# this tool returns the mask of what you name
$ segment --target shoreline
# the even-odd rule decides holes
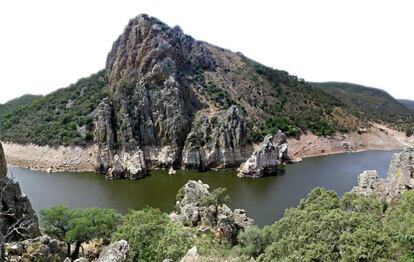
[[[378,151],[383,150],[387,151],[398,150],[403,150],[405,147],[414,146],[414,136],[409,138],[402,132],[396,131],[379,124],[374,124],[367,132],[360,134],[356,132],[344,134],[336,134],[332,136],[325,137],[321,137],[311,134],[304,134],[299,139],[291,138],[288,139],[289,149],[289,156],[292,160],[291,163],[296,163],[306,158],[323,156],[344,153],[354,153],[368,151]],[[86,147],[67,147],[61,146],[57,147],[39,146],[32,144],[22,145],[11,143],[3,143],[6,159],[9,165],[22,168],[26,168],[31,170],[52,173],[69,172],[67,173],[86,172],[95,172],[96,158],[96,149],[94,145]]]

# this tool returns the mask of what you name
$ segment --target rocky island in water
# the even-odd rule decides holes
[[[194,39],[177,26],[171,27],[154,17],[139,15],[130,21],[110,50],[103,70],[68,87],[46,96],[25,96],[0,106],[0,180],[0,261],[96,261],[100,262],[151,261],[412,261],[414,252],[414,143],[413,131],[414,113],[410,107],[381,90],[345,83],[309,83],[284,71],[270,68],[237,53]],[[213,188],[199,180],[188,180],[177,193],[174,210],[168,214],[151,207],[120,214],[111,209],[54,207],[35,213],[28,198],[13,179],[7,176],[7,164],[50,172],[71,172],[94,171],[110,179],[140,179],[151,174],[152,169],[166,169],[172,177],[178,168],[203,172],[209,170],[235,169],[238,177],[257,178],[278,174],[287,163],[298,162],[303,158],[319,155],[377,149],[397,149],[402,151],[393,156],[386,179],[380,177],[375,170],[363,171],[351,192],[339,196],[331,190],[316,187],[297,206],[287,209],[284,216],[271,225],[259,227],[249,215],[249,210],[229,207],[229,198],[224,188]]]

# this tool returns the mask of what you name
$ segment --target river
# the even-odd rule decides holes
[[[258,179],[238,178],[234,170],[222,171],[212,171],[201,173],[189,171],[178,170],[176,175],[168,175],[166,170],[152,170],[150,176],[140,180],[106,180],[102,175],[91,173],[59,173],[51,174],[14,167],[9,168],[9,176],[13,176],[20,184],[22,189],[30,198],[33,207],[39,214],[39,210],[61,204],[71,207],[99,207],[112,208],[124,214],[129,209],[138,209],[148,206],[156,207],[166,212],[170,212],[173,206],[176,193],[188,180],[200,180],[214,188],[219,187],[226,187],[231,199],[230,207],[246,209],[250,217],[254,218],[258,225],[270,224],[283,215],[286,208],[297,206],[300,199],[306,197],[307,193],[318,186],[334,190],[341,195],[357,184],[357,177],[363,171],[369,169],[376,169],[381,177],[385,177],[392,156],[396,151],[369,151],[356,153],[347,153],[309,158],[300,163],[288,165],[283,173]]]

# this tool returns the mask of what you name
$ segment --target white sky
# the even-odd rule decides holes
[[[397,98],[414,99],[413,73],[414,65],[414,0],[392,0],[387,1],[375,0],[303,0],[267,1],[263,0],[247,1],[216,0],[202,1],[196,0],[180,1],[136,0],[132,1],[78,0],[65,1],[52,0],[0,1],[0,103],[27,93],[45,94],[74,82],[81,77],[87,76],[103,68],[112,44],[129,20],[142,12],[158,18],[171,26],[178,25],[187,33],[198,39],[242,53],[251,58],[271,67],[282,69],[310,81],[346,81],[385,89]]]

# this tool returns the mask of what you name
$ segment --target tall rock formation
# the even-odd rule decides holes
[[[387,176],[385,179],[379,178],[378,173],[374,170],[364,171],[358,178],[358,186],[354,187],[352,191],[355,192],[366,195],[374,195],[389,204],[393,204],[399,197],[405,191],[414,189],[414,148],[406,148],[405,150],[394,155],[391,161]]]
[[[211,47],[206,43],[198,41],[183,33],[179,27],[171,28],[155,18],[144,15],[140,15],[130,21],[123,33],[114,43],[111,51],[108,56],[106,67],[110,98],[104,99],[95,111],[95,136],[97,161],[96,168],[98,172],[107,174],[111,178],[118,178],[122,177],[139,178],[146,175],[146,168],[180,166],[200,170],[212,167],[222,168],[239,166],[251,153],[252,149],[247,138],[247,124],[244,119],[242,110],[234,104],[227,109],[217,109],[197,93],[204,88],[194,79],[203,77],[201,73],[216,70],[216,60],[211,53]],[[205,110],[212,107],[216,110],[212,113]]]
[[[4,256],[4,243],[9,242],[23,240],[36,237],[40,235],[40,232],[38,224],[38,220],[27,196],[22,193],[19,184],[6,176],[7,174],[7,166],[2,145],[0,143],[0,256]]]
[[[256,149],[248,160],[240,166],[238,176],[241,177],[247,177],[258,178],[263,176],[267,174],[272,174],[276,173],[279,165],[289,160],[288,155],[288,148],[287,137],[280,131],[275,135],[269,135],[265,137],[261,145]]]

